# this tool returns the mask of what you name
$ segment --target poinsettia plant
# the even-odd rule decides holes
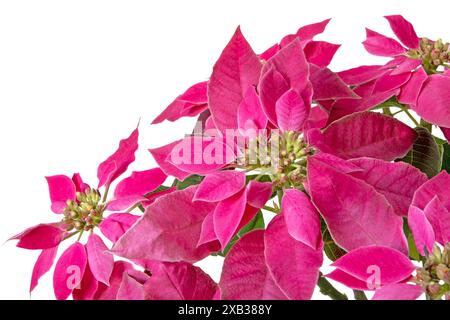
[[[450,299],[450,43],[417,36],[413,26],[399,14],[385,17],[399,41],[368,29],[364,47],[371,54],[390,58],[384,65],[359,66],[337,73],[328,67],[340,45],[313,39],[325,30],[329,20],[302,27],[262,53],[256,54],[238,28],[218,59],[208,81],[195,84],[175,99],[153,122],[174,121],[184,117],[196,117],[198,121],[192,134],[150,151],[159,167],[133,173],[110,188],[135,159],[139,133],[138,129],[120,143],[119,149],[98,166],[98,184],[90,187],[77,172],[71,177],[60,175],[47,177],[52,211],[58,215],[54,222],[38,224],[14,236],[18,247],[41,252],[32,272],[30,293],[55,263],[53,282],[56,299],[93,299],[310,299],[316,289],[333,299],[351,298],[335,288],[337,283],[353,290],[356,299],[394,299]],[[218,283],[195,264],[211,255],[223,257],[221,277]],[[67,249],[58,256],[60,243],[69,243]],[[332,272],[324,272],[324,267],[331,267]]]

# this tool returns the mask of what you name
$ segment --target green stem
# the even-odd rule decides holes
[[[363,291],[357,290],[353,290],[354,296],[356,300],[368,300],[367,297]]]
[[[84,232],[84,230],[81,230],[77,239],[77,241],[81,241],[80,240]]]
[[[283,191],[282,190],[278,190],[277,193],[278,203],[281,208],[282,199],[283,195]]]
[[[78,231],[76,232],[74,232],[66,236],[63,240],[63,241],[68,239],[74,236],[80,232]]]
[[[318,284],[321,293],[328,296],[333,300],[348,300],[348,297],[344,294],[340,292],[335,288],[333,286],[322,274],[320,274],[319,279],[317,284]]]
[[[404,112],[404,110],[400,109],[402,110],[397,111],[393,113],[392,112],[392,116],[394,116],[400,113]]]
[[[102,203],[105,203],[107,199],[108,193],[110,188],[110,184],[108,184],[105,189],[105,191],[102,201]]]
[[[257,181],[261,181],[259,180],[261,179],[266,176],[265,175],[265,174],[258,174],[260,175],[256,176],[255,180]]]
[[[426,121],[422,119],[420,119],[420,126],[426,128],[431,134],[432,132],[432,124],[431,124]]]
[[[372,109],[372,110],[383,109],[383,114],[392,116],[393,115],[390,110],[389,107],[396,107],[401,109],[401,111],[405,112],[405,113],[415,125],[416,127],[420,127],[421,125],[420,124],[408,110],[407,106],[404,105],[396,101],[389,100],[389,101],[384,102]],[[397,113],[398,112],[394,113],[397,114]]]
[[[389,107],[383,107],[383,114],[385,115],[392,116],[392,113]]]
[[[279,214],[279,211],[274,208],[268,206],[264,206],[263,209],[274,213],[277,214]]]
[[[407,109],[402,110],[405,112],[405,113],[411,120],[415,125],[416,127],[420,127],[421,126],[420,124],[412,115]]]
[[[129,208],[126,212],[129,213],[136,209],[139,205],[140,207],[140,203],[136,203],[136,204]]]

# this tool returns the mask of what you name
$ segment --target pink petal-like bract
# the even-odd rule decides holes
[[[238,124],[238,128],[245,134],[246,131],[251,129],[255,130],[266,129],[268,119],[264,113],[256,88],[252,87],[247,90],[239,107],[237,116]]]
[[[245,173],[237,171],[221,171],[207,175],[199,185],[195,194],[194,200],[198,200],[210,202],[217,202],[225,199],[230,197],[240,191],[245,187]]]
[[[438,242],[443,246],[450,242],[450,212],[436,196],[429,203],[425,208],[424,211],[427,219],[431,224],[433,228],[437,243]]]
[[[108,212],[109,211],[116,212],[120,211],[124,211],[128,209],[134,208],[134,206],[142,201],[142,202],[146,201],[146,198],[142,196],[138,195],[133,195],[129,196],[126,196],[122,198],[114,199],[110,200],[107,205]]]
[[[58,300],[63,300],[67,299],[75,288],[77,288],[80,284],[84,274],[87,262],[87,258],[85,248],[81,243],[77,242],[69,247],[61,256],[56,264],[53,277],[53,284],[55,295]]]
[[[411,49],[415,49],[419,48],[419,38],[416,33],[411,23],[409,22],[400,15],[390,15],[385,17],[388,21],[393,31],[398,38],[406,47]]]
[[[320,106],[316,106],[311,108],[309,117],[305,123],[303,130],[306,136],[308,131],[314,129],[321,129],[325,127],[327,123],[329,115],[329,114],[325,109]]]
[[[299,28],[296,34],[302,41],[308,40],[312,40],[315,36],[320,34],[323,33],[326,27],[330,21],[332,19],[327,19],[320,22],[315,23],[307,25],[304,26]]]
[[[86,246],[87,255],[90,269],[95,278],[99,281],[109,286],[109,279],[113,270],[114,262],[113,256],[109,253],[108,249],[101,238],[95,234],[91,234],[88,239]]]
[[[378,113],[370,112],[354,113],[334,122],[323,131],[322,138],[312,142],[317,148],[324,152],[331,153],[345,159],[364,157],[371,157],[389,161],[405,156],[411,148],[417,136],[416,132],[412,129],[398,120]]]
[[[425,292],[421,286],[411,284],[403,283],[393,284],[384,286],[377,290],[371,300],[416,300]]]
[[[428,204],[432,201],[436,195],[440,201],[445,208],[450,212],[450,198],[449,194],[450,186],[450,174],[444,170],[425,183],[418,189],[414,195],[412,205],[424,210]]]
[[[417,105],[411,107],[416,113],[425,120],[436,125],[446,127],[450,127],[450,90],[448,90],[450,83],[450,76],[435,74],[428,77],[427,81],[424,84],[421,92],[417,101]]]
[[[255,180],[251,180],[247,186],[247,203],[254,208],[261,209],[266,203],[270,198],[272,194],[272,183],[268,182],[260,182]]]
[[[88,184],[84,183],[82,179],[80,174],[79,173],[75,173],[72,177],[72,180],[75,185],[77,193],[78,192],[85,192],[87,188],[91,187]]]
[[[28,249],[32,250],[45,249],[49,249],[59,245],[59,244],[63,239],[66,233],[66,231],[53,224],[40,224],[33,227],[27,229],[21,233],[10,239],[13,240],[19,240],[16,246],[20,248]]]
[[[404,73],[408,73],[415,70],[418,67],[422,65],[422,60],[419,59],[407,58],[404,61],[400,62],[400,64],[389,74],[394,75],[398,75]]]
[[[155,160],[161,169],[166,175],[174,177],[181,181],[190,175],[189,173],[179,169],[168,161],[167,157],[172,151],[182,140],[179,140],[158,148],[150,149],[149,150]]]
[[[144,171],[133,172],[130,177],[123,179],[116,187],[114,193],[115,198],[120,198],[132,195],[144,195],[154,190],[158,187],[165,181],[167,177],[164,173],[160,168],[156,168]]]
[[[260,96],[264,111],[269,119],[273,124],[277,124],[276,103],[281,96],[289,89],[293,89],[302,96],[305,103],[309,105],[311,97],[304,97],[305,90],[310,91],[309,72],[309,67],[300,43],[298,38],[280,50],[276,55],[266,62],[261,73],[261,79],[259,84]]]
[[[284,194],[281,208],[289,234],[294,238],[315,250],[318,250],[321,245],[321,228],[319,214],[310,201],[306,194],[296,189],[287,189]]]
[[[218,239],[220,242],[223,250],[227,245],[237,231],[245,212],[247,200],[246,195],[246,191],[242,189],[242,191],[218,203],[214,211],[213,217],[214,229]]]
[[[110,278],[110,285],[108,286],[102,283],[98,283],[98,289],[95,294],[94,300],[116,300],[118,292],[122,283],[124,273],[131,275],[133,278],[141,283],[144,283],[140,280],[141,275],[146,276],[146,280],[148,278],[145,274],[134,270],[132,265],[128,262],[124,261],[115,261],[114,268]],[[139,278],[135,277],[139,275]]]
[[[368,289],[375,289],[380,286],[396,283],[408,278],[416,268],[407,256],[396,250],[388,247],[380,246],[366,246],[351,251],[335,261],[332,265],[342,271],[362,281],[366,282]]]
[[[340,45],[326,42],[324,41],[311,41],[305,46],[304,50],[307,61],[320,67],[327,67],[331,62],[335,54],[340,47]]]
[[[351,173],[360,171],[364,170],[359,166],[355,164],[351,161],[340,158],[331,154],[325,153],[318,153],[314,155],[314,160],[316,160],[324,163],[334,168],[335,169],[344,173]]]
[[[326,278],[331,279],[340,283],[351,289],[355,290],[359,290],[363,291],[371,289],[372,290],[376,289],[376,288],[375,284],[373,287],[364,281],[357,278],[339,269],[336,269],[330,273],[325,275]]]
[[[350,99],[359,99],[358,95],[350,89],[346,83],[338,75],[327,68],[320,68],[314,65],[310,65],[310,80],[312,84],[314,91],[313,98],[316,100],[341,99],[345,98]]]
[[[94,297],[99,285],[99,283],[92,273],[89,267],[89,264],[86,264],[85,271],[83,275],[83,278],[79,286],[79,288],[75,288],[72,293],[72,296],[74,300],[93,300]]]
[[[396,214],[402,216],[406,216],[416,190],[424,183],[428,180],[425,174],[418,169],[404,162],[398,162],[392,163],[372,158],[360,158],[350,160],[351,163],[362,169],[351,173],[351,175],[364,181],[374,187],[377,191],[385,196],[394,209]]]
[[[116,300],[144,300],[144,290],[143,285],[131,276],[128,273],[124,272],[122,277],[122,281],[118,290]]]
[[[369,82],[378,78],[386,72],[380,65],[373,65],[369,66],[362,66],[354,68],[339,72],[338,75],[343,81],[349,85],[355,86],[356,85],[360,85]]]
[[[169,262],[187,261],[193,263],[202,259],[207,256],[210,252],[205,246],[196,247],[200,236],[202,223],[206,216],[215,208],[215,204],[204,202],[192,202],[196,187],[190,187],[186,189],[177,191],[160,198],[147,208],[142,218],[119,239],[114,246],[112,251],[116,254],[131,259],[140,259],[157,260]]]
[[[402,86],[400,94],[398,97],[398,101],[403,104],[412,105],[416,105],[418,97],[420,93],[422,87],[428,77],[426,73],[423,68],[419,68],[417,71],[412,74],[410,80],[406,84]]]
[[[393,208],[382,194],[377,192],[375,188],[361,180],[339,171],[311,156],[308,160],[308,180],[309,192],[313,202],[325,220],[333,238],[339,246],[348,251],[364,246],[375,245],[381,245],[388,246],[406,253],[408,249],[406,239],[403,233],[403,221],[401,217],[396,215]]]
[[[366,50],[373,55],[390,57],[403,54],[406,50],[402,45],[395,40],[391,38],[387,37],[369,29],[366,29],[367,38],[363,43]]]
[[[49,189],[50,197],[52,204],[51,208],[53,212],[60,214],[62,213],[67,205],[67,200],[76,200],[76,187],[73,181],[69,177],[62,175],[57,175],[55,176],[46,177]]]
[[[311,298],[319,276],[319,270],[323,261],[323,256],[322,247],[315,251],[308,246],[296,240],[289,234],[283,217],[277,215],[270,223],[265,233],[265,249],[266,263],[275,282],[289,299],[298,300],[307,300]]]
[[[120,141],[119,148],[109,157],[103,162],[99,166],[97,172],[99,183],[99,188],[105,185],[108,185],[112,182],[127,170],[128,166],[135,160],[135,152],[138,148],[138,142],[139,132],[137,128],[136,128],[129,137]]]
[[[144,195],[158,188],[167,178],[166,174],[159,168],[155,168],[145,171],[133,172],[130,177],[128,177],[119,182],[114,191],[114,198],[108,205],[108,209],[112,211],[121,211],[129,208],[141,200],[145,200]]]
[[[238,109],[247,90],[258,83],[261,67],[261,63],[258,57],[254,52],[247,41],[242,34],[239,26],[234,35],[222,53],[215,65],[208,86],[209,107],[215,124],[218,129],[223,132],[227,129],[238,128],[237,115]]]
[[[300,95],[294,89],[290,89],[283,94],[277,101],[275,106],[276,116],[277,114],[278,127],[283,131],[301,131],[304,123],[308,117],[310,110],[310,105],[305,103]]]
[[[260,94],[260,101],[266,105],[262,104],[263,108],[265,114],[272,124],[277,125],[277,118],[275,106],[278,100],[285,92],[289,90],[289,85],[288,81],[284,78],[282,74],[273,67],[263,74],[261,78],[259,86]]]
[[[48,272],[53,264],[57,253],[58,247],[54,247],[47,249],[43,250],[39,256],[34,266],[31,279],[29,292],[31,293],[38,284],[40,278]]]
[[[429,254],[431,253],[435,242],[435,236],[432,225],[430,223],[422,210],[416,207],[411,206],[408,216],[408,224],[411,231],[413,235],[416,246],[418,251],[421,255],[425,255],[425,248]]]
[[[207,215],[202,223],[201,232],[199,240],[197,246],[199,246],[213,242],[218,241],[217,236],[214,229],[214,210]]]
[[[375,94],[381,92],[389,92],[391,91],[399,88],[410,80],[411,76],[411,72],[406,72],[408,73],[396,74],[398,75],[386,74],[382,75],[375,83],[375,85],[373,89],[373,94]]]
[[[153,120],[152,124],[157,124],[167,120],[172,122],[186,116],[189,117],[195,116],[199,114],[204,111],[207,107],[207,82],[201,82],[194,85],[189,88],[181,95],[176,98],[158,117]]]
[[[217,171],[225,166],[235,160],[235,153],[233,149],[224,142],[224,138],[220,137],[191,136],[184,139],[178,144],[174,148],[167,158],[168,161],[179,169],[192,174],[205,174]]]
[[[101,231],[110,241],[115,242],[139,219],[139,216],[128,213],[115,213],[110,215],[100,223],[99,227]]]
[[[354,89],[354,93],[359,95],[361,99],[340,99],[335,102],[332,106],[328,121],[328,125],[335,121],[345,116],[358,112],[367,111],[389,99],[394,96],[398,95],[401,89],[395,89],[388,91],[384,91],[374,92],[374,88],[376,84],[376,81],[372,81],[359,86]]]
[[[149,300],[211,300],[217,292],[217,284],[204,272],[200,268],[185,262],[179,262],[177,263],[161,263],[155,268],[151,269],[152,276],[147,281],[144,286],[145,298]]]
[[[219,285],[221,290],[221,298],[225,300],[287,300],[286,296],[275,283],[267,267],[264,252],[264,230],[257,230],[244,235],[232,248],[225,258]]]

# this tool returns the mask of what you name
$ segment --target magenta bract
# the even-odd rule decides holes
[[[165,121],[173,122],[185,117],[193,117],[198,121],[172,142],[149,150],[156,164],[130,173],[120,180],[134,161],[139,145],[139,128],[135,129],[97,169],[98,184],[86,184],[80,174],[46,176],[53,213],[59,214],[56,222],[38,224],[12,237],[20,248],[41,251],[31,274],[30,293],[56,261],[53,283],[56,299],[93,300],[304,300],[327,295],[334,299],[347,299],[335,282],[355,291],[355,299],[364,299],[363,291],[371,291],[372,300],[414,300],[425,294],[427,299],[450,299],[450,174],[449,141],[450,133],[450,43],[417,36],[412,24],[400,15],[385,16],[396,39],[367,28],[363,45],[369,53],[389,59],[378,65],[350,65],[348,70],[334,72],[331,62],[341,45],[314,38],[325,30],[330,19],[299,28],[260,54],[255,53],[239,27],[221,53],[208,80],[194,84],[176,98],[153,120],[152,126]],[[222,270],[218,284],[197,264],[209,256],[215,256],[209,261]],[[334,268],[329,274],[321,274],[329,266]],[[65,250],[57,257],[61,243]]]

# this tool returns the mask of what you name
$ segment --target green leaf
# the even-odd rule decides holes
[[[175,179],[173,186],[175,186],[178,190],[182,190],[187,188],[193,185],[197,185],[202,181],[204,177],[199,175],[192,175],[187,177],[182,181]]]
[[[271,179],[269,175],[262,175],[264,176],[260,176],[260,179],[259,177],[258,181],[263,182],[271,182]],[[252,174],[254,175],[247,175],[246,178],[246,183],[250,182],[251,180],[255,180],[259,175]]]
[[[448,143],[444,143],[446,144],[443,144],[443,151],[442,166],[441,170],[446,170],[449,174],[450,172],[450,146]]]
[[[233,239],[231,240],[223,251],[217,254],[221,256],[226,256],[235,243],[243,236],[249,232],[254,230],[257,229],[264,229],[265,225],[262,213],[260,210],[256,215],[248,224],[241,228],[241,229]]]
[[[331,261],[335,261],[341,257],[346,254],[346,251],[341,248],[336,244],[332,238],[330,233],[325,222],[322,219],[322,236],[324,244],[324,251],[326,255]]]
[[[443,145],[447,143],[447,141],[438,137],[434,136],[433,135],[435,142],[439,145]]]
[[[419,127],[415,129],[418,134],[418,137],[409,153],[403,158],[399,160],[410,164],[417,168],[426,174],[430,179],[439,173],[441,169],[441,153],[439,147],[434,138],[427,129],[422,127]]]
[[[416,247],[412,232],[411,231],[409,228],[407,221],[406,217],[404,220],[403,230],[407,238],[409,250],[409,257],[414,260],[417,261],[421,261],[421,257]]]

